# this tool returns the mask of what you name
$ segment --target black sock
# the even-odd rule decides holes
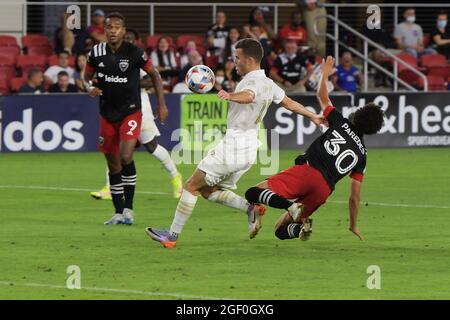
[[[133,202],[135,190],[136,182],[136,168],[133,160],[131,163],[122,166],[122,178],[124,190],[124,196],[125,200],[124,207],[126,208],[133,209]]]
[[[275,232],[276,237],[280,239],[281,240],[297,238],[299,237],[300,232],[302,224],[295,223],[291,223],[289,224],[285,224],[280,226]]]
[[[252,187],[246,191],[245,197],[249,203],[254,204],[262,203],[274,208],[285,209],[287,210],[293,203],[292,202],[273,192],[269,189],[263,189],[256,187]]]
[[[109,176],[109,178],[111,194],[116,213],[122,214],[124,207],[124,186],[123,188],[121,173],[112,174],[110,171]]]

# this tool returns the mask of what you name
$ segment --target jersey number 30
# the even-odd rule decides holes
[[[331,134],[336,138],[333,138],[324,142],[324,146],[327,152],[332,156],[337,157],[335,162],[335,166],[338,172],[343,175],[347,173],[356,165],[358,161],[358,157],[353,150],[349,149],[345,149],[341,152],[341,145],[346,144],[346,140],[334,129]],[[347,167],[343,168],[342,165],[343,160],[348,157],[352,158],[351,159],[351,163]]]

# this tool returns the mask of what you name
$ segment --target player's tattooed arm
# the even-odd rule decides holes
[[[316,114],[317,113],[312,112],[306,108],[306,107],[299,103],[293,100],[287,96],[285,96],[281,102],[281,105],[285,108],[297,114],[299,114],[307,118],[314,123],[319,126],[319,125],[324,124],[324,117]]]
[[[255,94],[253,91],[249,90],[245,90],[238,92],[229,93],[224,90],[220,90],[217,95],[221,100],[226,100],[235,102],[241,104],[249,104],[253,102],[255,98]]]
[[[351,186],[351,191],[349,199],[349,209],[350,223],[349,230],[357,236],[360,240],[364,240],[363,236],[362,236],[357,225],[357,220],[359,208],[360,200],[361,182],[355,179],[352,179]]]
[[[168,111],[167,107],[165,103],[164,95],[164,91],[162,81],[160,74],[157,69],[153,66],[152,66],[146,71],[148,74],[153,84],[157,98],[158,103],[157,108],[156,115],[160,120],[163,125],[168,116]]]
[[[334,70],[335,60],[332,56],[328,56],[326,60],[322,59],[322,74],[317,91],[317,97],[322,110],[326,109],[329,105],[333,105],[332,104],[329,98],[328,91],[326,83],[330,75],[333,74]]]

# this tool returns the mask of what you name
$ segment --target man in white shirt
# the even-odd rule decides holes
[[[45,81],[50,85],[58,82],[58,74],[62,71],[66,71],[69,76],[69,83],[74,84],[75,84],[74,75],[74,69],[69,66],[69,60],[70,56],[68,52],[64,51],[63,51],[58,54],[58,64],[56,65],[51,66],[44,72]]]
[[[249,234],[250,238],[254,238],[260,228],[260,216],[264,214],[264,207],[260,205],[251,205],[243,198],[234,193],[229,189],[236,189],[236,183],[244,173],[248,171],[256,160],[258,145],[258,133],[261,122],[272,102],[280,104],[287,109],[301,115],[305,116],[318,125],[322,122],[322,118],[286,96],[283,90],[270,79],[265,76],[264,70],[261,70],[260,65],[263,55],[263,48],[257,40],[247,38],[239,41],[236,46],[236,55],[235,59],[237,71],[243,78],[233,94],[222,90],[218,93],[218,97],[224,100],[230,101],[227,119],[227,129],[226,136],[207,155],[199,164],[197,168],[185,184],[182,194],[175,212],[175,216],[169,230],[163,230],[147,227],[146,232],[152,239],[159,242],[166,248],[173,248],[185,224],[191,215],[199,195],[210,201],[243,211],[248,216]]]

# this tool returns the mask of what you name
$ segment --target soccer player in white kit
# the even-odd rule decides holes
[[[165,148],[157,143],[156,137],[161,136],[155,122],[147,90],[152,84],[150,79],[145,71],[141,70],[140,72],[141,80],[141,103],[142,119],[141,132],[139,141],[146,149],[152,155],[159,160],[171,177],[171,180],[174,198],[178,198],[181,196],[182,186],[182,178],[168,152]],[[109,187],[108,170],[106,173],[106,185],[99,191],[95,191],[90,193],[92,197],[96,199],[111,200],[111,196]],[[123,40],[134,44],[138,38],[137,32],[128,28]]]
[[[287,109],[306,117],[318,125],[322,123],[322,117],[308,110],[302,105],[287,97],[282,89],[266,76],[260,65],[263,55],[263,48],[257,40],[247,38],[239,41],[236,45],[236,53],[235,60],[237,72],[243,77],[232,94],[222,90],[218,93],[218,97],[224,100],[230,101],[227,118],[227,129],[225,137],[207,155],[199,164],[197,168],[185,184],[182,194],[175,212],[175,216],[169,230],[164,230],[148,227],[144,230],[154,240],[159,242],[166,248],[173,248],[185,224],[191,215],[199,195],[210,201],[243,211],[248,217],[249,238],[254,238],[261,227],[260,216],[264,214],[265,207],[258,205],[251,205],[244,199],[230,190],[236,188],[236,184],[243,174],[248,171],[256,160],[259,143],[258,134],[261,122],[272,102],[280,104]]]

